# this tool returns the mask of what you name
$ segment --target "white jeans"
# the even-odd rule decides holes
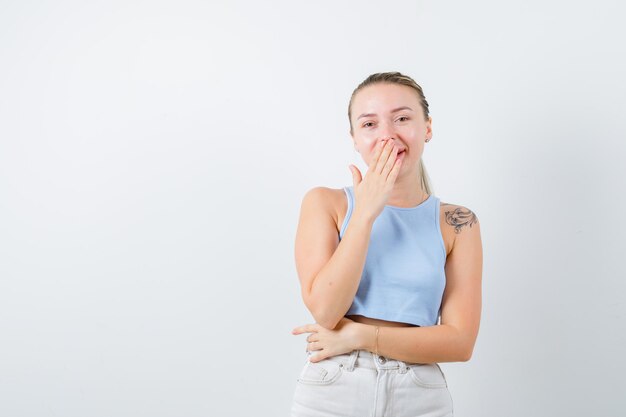
[[[453,417],[453,404],[444,374],[437,363],[422,364],[405,362],[377,355],[365,350],[355,350],[350,353],[330,357],[316,363],[311,362],[307,359],[298,377],[291,409],[290,417],[329,417],[333,416],[352,417]]]

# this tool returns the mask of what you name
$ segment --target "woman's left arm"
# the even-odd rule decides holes
[[[417,327],[379,327],[378,338],[378,354],[407,362],[422,363],[468,361],[472,355],[479,328],[482,300],[481,290],[482,272],[482,244],[478,220],[474,217],[475,222],[468,227],[462,227],[456,237],[453,248],[447,258],[445,267],[446,285],[442,300],[440,325]],[[357,349],[364,349],[375,352],[375,326],[358,323]]]

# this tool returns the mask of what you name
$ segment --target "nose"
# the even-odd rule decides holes
[[[382,136],[379,138],[379,142],[386,141],[390,141],[395,144],[395,137],[393,136]]]
[[[395,133],[393,124],[385,123],[381,123],[379,133],[379,139],[380,141],[387,140],[391,140],[395,141]]]

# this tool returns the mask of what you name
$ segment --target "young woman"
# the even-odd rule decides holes
[[[432,139],[432,119],[421,87],[412,78],[397,72],[372,74],[354,90],[348,108],[351,139],[368,167],[364,177],[356,166],[350,165],[354,185],[336,189],[315,186],[303,198],[295,245],[295,256],[303,300],[317,323],[295,327],[293,334],[307,333],[307,359],[298,377],[291,410],[291,417],[337,416],[372,417],[453,416],[453,405],[446,379],[437,362],[469,361],[478,335],[481,307],[482,247],[478,218],[469,208],[442,202],[432,192],[422,160],[425,144]]]

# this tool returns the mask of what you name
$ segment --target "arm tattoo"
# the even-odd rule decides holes
[[[449,225],[454,226],[455,233],[459,234],[464,226],[468,226],[470,227],[477,222],[477,218],[475,214],[470,210],[466,208],[458,207],[452,211],[445,211],[445,217],[446,221]],[[450,205],[446,203],[445,205]]]

